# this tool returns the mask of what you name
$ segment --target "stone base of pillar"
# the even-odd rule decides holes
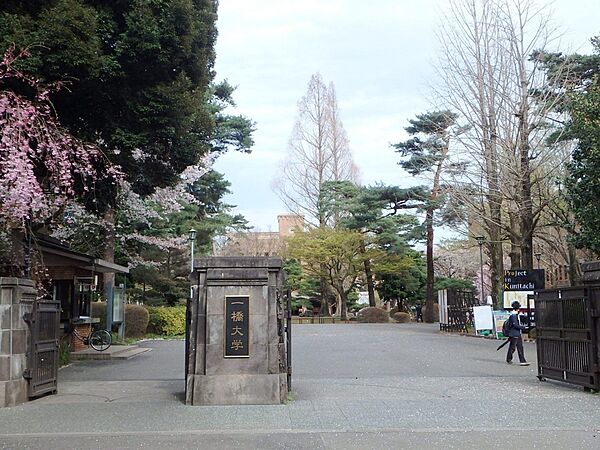
[[[186,403],[192,405],[241,405],[280,404],[286,401],[287,393],[287,380],[285,374],[272,374],[268,375],[262,374],[240,374],[236,375],[188,375],[188,397]]]
[[[19,380],[0,381],[0,408],[14,406],[24,403],[28,401],[28,382],[24,379]]]
[[[32,312],[33,302],[37,294],[34,282],[31,280],[8,277],[0,277],[0,407],[14,406],[28,401],[29,383],[23,376],[27,367],[27,344],[31,338],[29,329],[23,318],[28,314]]]

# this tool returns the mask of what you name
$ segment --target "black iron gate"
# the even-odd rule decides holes
[[[57,379],[59,360],[59,338],[60,302],[51,300],[41,299],[34,302],[32,313],[26,314],[24,318],[30,329],[30,338],[27,359],[27,368],[23,376],[29,380],[29,397],[34,397],[49,393],[57,393]]]
[[[447,307],[447,312],[446,323],[440,323],[440,330],[444,331],[467,332],[469,327],[474,327],[473,307],[478,304],[478,299],[474,296],[473,291],[456,289],[447,289],[446,298],[446,305],[440,305],[440,307]]]
[[[537,335],[536,340],[538,363],[538,376],[539,380],[552,379],[582,386],[588,389],[600,390],[600,371],[599,367],[600,351],[599,339],[600,329],[600,286],[591,286],[544,290],[537,292],[535,298]]]

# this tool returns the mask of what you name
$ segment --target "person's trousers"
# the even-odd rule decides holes
[[[526,362],[524,354],[523,341],[521,336],[517,337],[509,337],[510,342],[507,354],[506,361],[511,363],[515,349],[515,347],[518,353],[519,361],[522,363]]]

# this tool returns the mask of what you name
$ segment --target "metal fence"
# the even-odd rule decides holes
[[[57,393],[57,380],[59,361],[59,340],[60,302],[44,299],[35,301],[32,313],[26,315],[25,319],[30,329],[31,334],[27,362],[27,368],[24,375],[29,381],[29,397],[36,397],[50,392]]]
[[[440,320],[440,330],[445,331],[466,332],[469,327],[473,327],[473,306],[478,305],[478,300],[474,295],[472,291],[455,289],[448,289],[440,296],[443,300],[439,302],[439,308],[445,309],[439,316],[444,318]]]
[[[599,339],[600,335],[600,286],[590,286],[543,290],[538,292],[535,299],[537,336],[536,340],[538,363],[538,376],[540,380],[551,379],[582,386],[587,389],[600,390],[600,371],[599,367],[600,353]]]
[[[305,317],[293,316],[292,323],[297,324],[324,324],[347,323],[359,323],[355,320],[351,321],[350,319],[342,319],[338,317],[326,316],[315,316]]]

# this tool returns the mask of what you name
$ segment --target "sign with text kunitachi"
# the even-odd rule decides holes
[[[532,291],[544,289],[545,285],[545,274],[543,269],[512,269],[504,271],[504,285],[503,287],[504,291]]]
[[[225,296],[225,303],[224,358],[245,358],[249,357],[249,345],[250,341],[249,336],[250,331],[249,320],[249,296]]]
[[[534,291],[545,288],[545,271],[542,269],[512,269],[504,271],[504,283],[503,304],[504,308],[509,309],[514,301],[518,301],[522,306],[522,308],[535,308],[533,300],[528,302],[528,298],[530,298],[534,295]]]

